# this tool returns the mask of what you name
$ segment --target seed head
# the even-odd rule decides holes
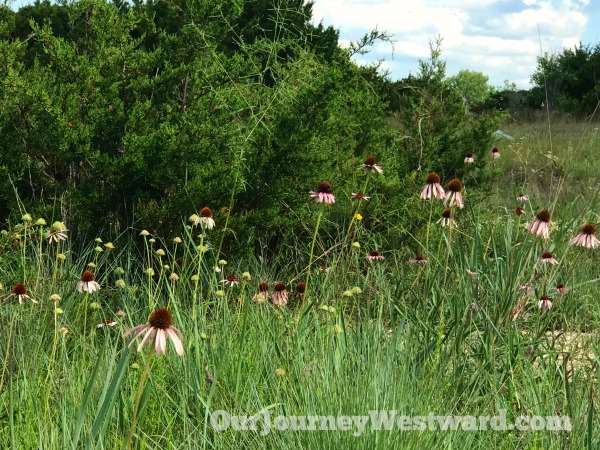
[[[328,181],[323,181],[321,182],[320,182],[317,188],[317,192],[320,193],[331,194],[333,193],[332,186]]]
[[[86,282],[90,282],[95,280],[94,276],[92,272],[88,270],[85,270],[82,275],[81,277],[81,281]]]
[[[547,223],[549,223],[551,218],[551,214],[550,212],[546,210],[542,210],[536,214],[536,219],[538,219],[540,221]]]
[[[454,179],[450,181],[448,185],[448,189],[453,192],[461,192],[463,188],[463,186],[461,182],[458,179]]]
[[[165,308],[159,308],[153,312],[149,317],[148,322],[153,328],[157,329],[166,330],[170,328],[173,323],[171,313]]]
[[[441,181],[440,177],[434,172],[432,172],[428,174],[426,178],[426,184],[439,184]]]

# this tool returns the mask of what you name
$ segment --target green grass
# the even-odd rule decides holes
[[[366,261],[365,256],[377,240],[360,221],[351,221],[339,236],[321,237],[317,229],[312,242],[299,242],[296,249],[284,249],[275,260],[228,261],[217,274],[220,244],[197,228],[182,227],[180,244],[173,243],[173,236],[103,236],[117,247],[110,251],[97,241],[46,243],[44,227],[32,223],[10,224],[0,238],[0,278],[6,294],[23,281],[38,305],[9,298],[0,307],[0,448],[124,448],[127,444],[140,383],[149,352],[129,348],[122,334],[131,327],[145,322],[156,306],[167,306],[184,337],[185,356],[179,358],[169,342],[166,356],[152,357],[140,399],[132,448],[174,449],[291,448],[590,449],[600,446],[600,437],[592,431],[600,425],[594,404],[598,403],[599,252],[567,245],[586,220],[598,224],[597,132],[590,124],[553,127],[552,154],[544,126],[512,126],[506,130],[518,140],[500,148],[502,157],[489,167],[495,178],[491,189],[465,186],[465,208],[454,213],[459,226],[450,232],[436,223],[442,208],[436,201],[431,222],[412,237],[410,248],[384,249],[385,261]],[[209,416],[218,409],[249,417],[269,411],[274,415],[368,415],[370,410],[396,410],[399,415],[495,415],[506,409],[509,424],[519,415],[569,416],[573,431],[375,431],[370,423],[358,438],[352,431],[274,431],[264,437],[258,431],[215,431]],[[258,281],[290,283],[290,304],[281,308],[252,300]],[[533,215],[543,207],[552,210],[554,227],[547,242],[526,232]],[[102,290],[89,296],[76,292],[77,281],[90,262]],[[519,191],[530,196],[526,216],[517,217],[512,213]],[[292,299],[293,287],[308,277],[307,262],[312,261],[306,299]],[[560,264],[547,267],[537,261],[544,250],[552,251]],[[416,247],[430,261],[425,265],[407,264]],[[553,299],[553,308],[543,313],[536,304],[544,293]],[[221,280],[232,272],[241,283],[225,287]],[[557,283],[564,283],[570,292],[564,297],[553,291]],[[105,318],[117,320],[117,327],[96,328]],[[322,210],[327,221],[327,208],[310,202],[309,207]],[[518,287],[526,283],[534,290],[530,295]],[[417,204],[428,216],[431,203]],[[59,302],[50,301],[52,293],[62,296]],[[318,269],[321,263],[331,268],[327,273]],[[168,279],[172,271],[179,275],[178,281]],[[403,224],[390,224],[390,228],[406,229]],[[253,279],[241,280],[247,270]]]

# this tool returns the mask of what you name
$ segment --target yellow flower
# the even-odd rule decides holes
[[[144,236],[145,237],[149,235],[150,233],[146,230],[145,229],[140,232],[140,236]]]
[[[275,371],[275,375],[279,376],[280,377],[285,376],[286,372],[283,368],[277,368]]]
[[[354,216],[354,217],[357,221],[361,221],[363,218],[363,216],[361,214],[357,213]]]
[[[155,253],[159,256],[165,256],[165,254],[166,254],[164,250],[159,248],[160,249],[157,249]]]
[[[179,237],[175,237],[173,240],[173,241],[175,244],[179,244],[182,243],[182,239]]]
[[[55,302],[56,302],[61,300],[61,296],[58,294],[52,294],[50,297],[51,300]]]
[[[108,249],[111,250],[115,249],[115,247],[113,243],[111,242],[109,242],[103,245]]]

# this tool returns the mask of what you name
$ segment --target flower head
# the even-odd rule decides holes
[[[372,250],[366,257],[366,259],[373,260],[383,260],[385,259],[384,256],[380,255],[376,250]]]
[[[420,200],[427,200],[432,198],[441,199],[444,197],[444,191],[441,185],[441,179],[436,173],[432,172],[427,175],[425,184],[420,194]]]
[[[517,206],[514,211],[514,213],[518,216],[519,216],[526,213],[525,209],[519,206]]]
[[[558,283],[556,287],[555,291],[561,294],[561,295],[565,295],[569,292],[567,288],[561,283]]]
[[[546,263],[554,265],[558,264],[558,261],[554,258],[552,253],[546,251],[542,253],[542,257],[540,258],[540,262],[542,263]]]
[[[550,221],[551,217],[551,213],[546,210],[542,210],[536,214],[535,218],[530,225],[529,232],[537,236],[540,236],[544,238],[549,238],[549,229],[548,225]]]
[[[377,162],[375,157],[371,155],[370,155],[368,156],[367,156],[363,164],[363,170],[367,173],[372,173],[376,172],[381,176],[383,172],[380,166],[377,165]]]
[[[81,293],[85,292],[91,294],[100,289],[100,285],[96,282],[93,273],[89,270],[85,270],[82,274],[81,279],[77,285],[77,290]]]
[[[299,298],[303,298],[306,290],[306,285],[304,282],[300,282],[296,285],[294,293],[294,297]]]
[[[444,204],[450,206],[457,205],[460,209],[464,206],[461,192],[463,188],[462,183],[458,179],[454,179],[449,182],[448,186],[448,190],[445,195]]]
[[[581,229],[580,233],[570,240],[570,244],[584,247],[589,248],[594,248],[599,245],[600,242],[595,235],[596,229],[594,225],[590,223],[586,223]]]
[[[211,230],[215,227],[215,223],[212,212],[209,207],[205,207],[200,210],[198,215],[194,221],[194,225],[201,224],[202,228],[205,228]]]
[[[474,159],[473,154],[469,152],[470,153],[467,153],[464,159],[464,163],[469,164],[470,164],[474,163]]]
[[[60,240],[66,240],[67,238],[65,232],[68,231],[64,223],[59,221],[55,221],[47,232],[47,236],[49,243],[55,242],[56,244]]]
[[[176,328],[172,326],[172,317],[170,312],[165,308],[158,308],[150,315],[147,323],[129,329],[124,335],[125,338],[133,332],[134,335],[129,344],[130,347],[138,337],[145,335],[137,348],[139,353],[147,342],[154,340],[153,344],[157,355],[165,354],[167,337],[170,338],[179,356],[183,356],[184,352],[182,343],[183,337],[182,333]]]
[[[456,226],[456,222],[455,221],[452,217],[452,212],[450,208],[445,208],[442,213],[442,217],[436,222],[441,224],[443,227],[450,226]]]
[[[235,275],[231,274],[224,279],[220,281],[223,283],[227,286],[233,286],[238,284],[239,282],[236,277]]]
[[[354,199],[367,201],[371,198],[367,196],[365,196],[361,191],[354,193],[351,194],[351,199]]]
[[[104,328],[105,327],[115,327],[117,324],[117,322],[113,320],[109,319],[106,319],[101,322],[101,323],[97,325],[97,329],[100,330]]]
[[[262,281],[258,283],[258,285],[257,292],[254,294],[253,299],[254,300],[258,303],[262,304],[262,303],[266,302],[269,296],[269,286],[267,282]]]
[[[542,296],[538,302],[538,308],[542,310],[542,311],[546,311],[550,309],[552,306],[552,300],[545,295],[542,295]]]
[[[492,150],[492,151],[491,155],[493,159],[497,159],[500,158],[500,153],[499,151],[495,146]]]
[[[3,302],[7,301],[9,298],[16,297],[21,305],[25,300],[29,300],[36,305],[38,302],[29,296],[26,289],[25,284],[19,283],[14,286],[13,291],[3,296],[2,299]]]
[[[414,259],[409,259],[408,262],[412,264],[426,264],[428,261],[421,256],[418,252]]]
[[[529,200],[528,196],[522,193],[519,193],[518,198],[517,196],[517,201],[522,202],[527,202]]]
[[[320,203],[332,204],[335,202],[335,198],[332,192],[332,185],[327,181],[322,181],[318,186],[316,192],[310,192],[311,197],[317,202]]]
[[[274,288],[274,293],[272,297],[272,303],[277,306],[281,306],[287,304],[288,300],[288,292],[287,287],[284,283],[276,282]]]

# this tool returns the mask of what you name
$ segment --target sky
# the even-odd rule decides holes
[[[394,80],[418,73],[420,59],[427,60],[430,54],[429,43],[438,36],[442,37],[442,59],[446,61],[447,76],[451,76],[463,69],[482,72],[489,77],[489,85],[503,87],[505,79],[523,89],[531,88],[530,77],[537,67],[536,58],[545,52],[558,53],[565,47],[572,47],[580,43],[596,45],[600,39],[600,1],[595,0],[370,0],[313,0],[313,22],[332,26],[339,30],[341,46],[357,40],[374,29],[392,34],[393,44],[380,42],[373,46],[369,54],[354,59],[363,65],[382,60],[381,68],[389,71],[389,78]]]

